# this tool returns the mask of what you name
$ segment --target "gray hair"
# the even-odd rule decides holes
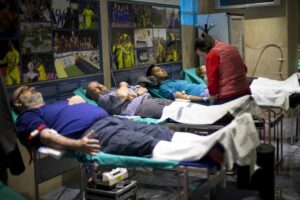
[[[40,92],[34,92],[33,94],[28,97],[21,96],[20,99],[21,103],[26,107],[28,108],[29,107],[36,104],[43,104],[44,102],[42,95]]]

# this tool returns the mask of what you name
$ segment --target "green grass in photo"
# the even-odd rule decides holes
[[[71,65],[67,67],[65,67],[65,70],[69,78],[70,77],[81,76],[85,74],[75,65]]]

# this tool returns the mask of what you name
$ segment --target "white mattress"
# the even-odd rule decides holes
[[[300,93],[300,88],[298,79],[300,79],[300,73],[295,73],[287,79],[283,81],[274,80],[266,78],[260,78],[253,80],[253,81],[250,87],[251,89],[252,95],[258,105],[263,106],[271,106],[283,108],[283,109],[288,110],[290,106],[289,105],[289,96],[293,93]]]

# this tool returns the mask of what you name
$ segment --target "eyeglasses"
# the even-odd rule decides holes
[[[18,100],[21,95],[26,91],[30,89],[30,90],[35,88],[30,88],[27,86],[23,86],[20,90],[18,94],[15,99]]]

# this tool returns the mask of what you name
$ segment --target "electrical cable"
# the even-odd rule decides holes
[[[265,46],[264,46],[259,56],[253,72],[252,74],[252,78],[254,77],[258,64],[265,50],[270,47],[274,47],[278,49],[280,52],[281,56],[282,57],[277,60],[280,62],[279,67],[279,75],[282,80],[284,80],[283,76],[282,75],[282,71],[284,59],[282,50],[280,46],[275,44],[269,44]]]

